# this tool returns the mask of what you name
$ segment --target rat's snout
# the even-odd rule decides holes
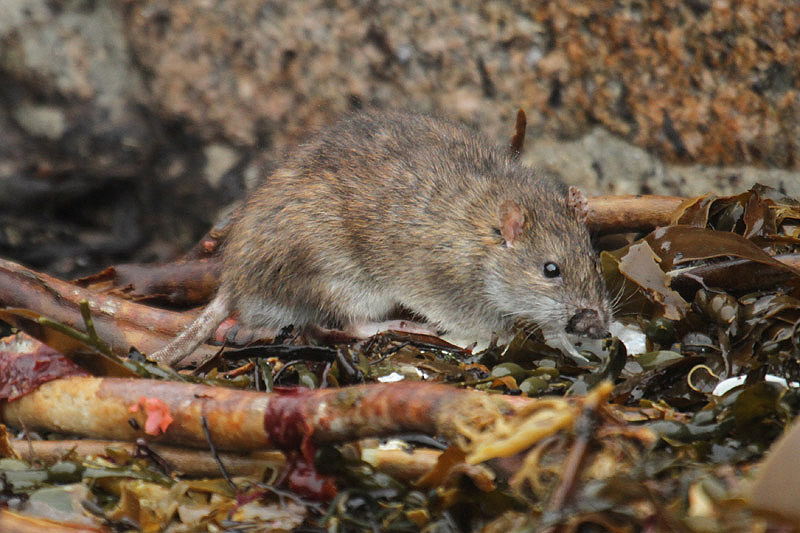
[[[570,319],[565,330],[570,333],[591,338],[601,338],[608,335],[607,326],[601,318],[599,314],[596,310],[583,308],[577,311]]]

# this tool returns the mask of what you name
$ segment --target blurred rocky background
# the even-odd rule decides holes
[[[258,179],[313,130],[352,109],[403,107],[437,111],[464,121],[501,143],[508,143],[517,107],[528,112],[525,163],[550,169],[593,194],[650,193],[688,195],[739,192],[758,181],[800,197],[800,5],[797,1],[763,0],[609,1],[359,1],[337,0],[283,1],[223,0],[0,0],[0,255],[66,277],[94,271],[111,262],[167,260],[187,248]]]

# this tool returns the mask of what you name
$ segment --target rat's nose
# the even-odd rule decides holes
[[[566,328],[566,332],[591,338],[601,338],[608,335],[607,326],[601,319],[597,311],[590,309],[580,309],[569,320]]]

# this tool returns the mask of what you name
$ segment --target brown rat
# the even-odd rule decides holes
[[[363,324],[380,320],[399,305],[423,317],[434,327],[470,340],[487,339],[494,333],[508,332],[518,318],[540,327],[550,343],[580,359],[565,333],[596,337],[606,334],[612,312],[585,224],[586,201],[575,188],[569,188],[555,178],[524,167],[482,137],[451,122],[422,114],[373,112],[354,115],[328,129],[303,146],[254,190],[240,209],[222,250],[222,273],[217,296],[183,333],[149,358],[174,365],[205,341],[231,312],[238,311],[241,325],[256,329],[288,326],[335,325],[357,331]]]

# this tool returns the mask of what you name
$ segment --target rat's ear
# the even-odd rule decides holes
[[[582,223],[586,223],[589,211],[588,202],[580,190],[573,186],[570,186],[568,190],[567,199],[567,205],[573,212],[578,220]]]
[[[500,217],[500,233],[504,240],[507,247],[512,248],[514,242],[522,232],[522,228],[525,222],[525,216],[520,206],[515,201],[505,201],[500,207],[499,213]]]

